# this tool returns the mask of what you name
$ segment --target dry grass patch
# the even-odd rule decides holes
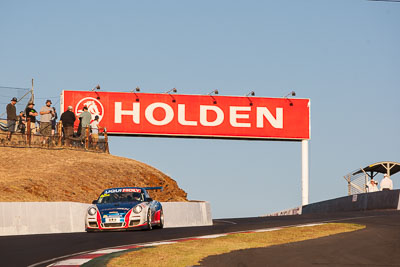
[[[198,264],[203,259],[209,256],[222,254],[237,250],[264,247],[318,238],[335,234],[359,230],[365,228],[365,226],[355,224],[335,223],[305,227],[292,227],[270,232],[234,234],[222,237],[211,239],[194,240],[167,245],[162,245],[155,247],[146,248],[127,253],[118,258],[111,259],[107,265],[108,267],[127,266],[135,266],[138,262],[142,266],[192,266]]]
[[[105,188],[129,186],[164,186],[164,192],[151,192],[152,197],[160,201],[187,201],[187,194],[181,189],[174,180],[158,170],[141,162],[108,154],[79,151],[67,149],[51,150],[36,148],[22,148],[0,147],[0,186],[3,190],[0,196],[0,201],[4,202],[29,201],[70,201],[91,203]]]

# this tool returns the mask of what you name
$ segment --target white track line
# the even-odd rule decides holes
[[[112,248],[110,249],[105,249],[97,250],[93,252],[87,254],[107,254],[123,251],[127,249],[122,249]]]
[[[152,242],[154,243],[149,243],[139,246],[142,247],[156,246],[168,244],[173,244],[177,242]]]
[[[213,221],[220,222],[222,222],[232,224],[237,224],[237,223],[225,220],[214,219]]]

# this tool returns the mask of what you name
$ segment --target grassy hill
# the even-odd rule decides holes
[[[32,148],[20,148],[0,147],[0,186],[1,190],[0,201],[4,202],[31,201],[68,201],[90,203],[106,188],[126,186],[164,186],[164,192],[155,191],[150,193],[153,198],[160,201],[186,201],[187,193],[179,188],[175,181],[155,168],[134,160],[101,153],[86,152],[71,150],[51,150]]]

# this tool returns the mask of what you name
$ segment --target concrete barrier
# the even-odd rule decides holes
[[[195,201],[189,202],[162,202],[163,209],[164,213],[165,223],[165,227],[176,227],[197,226],[201,226],[212,225],[211,208],[209,202]]]
[[[84,232],[84,220],[87,209],[90,204],[70,202],[0,202],[0,236],[11,235],[42,234],[79,232]],[[165,227],[179,227],[212,225],[211,210],[209,202],[195,201],[193,202],[162,202],[164,213],[165,223]]]
[[[366,193],[348,196],[325,201],[310,204],[302,207],[302,214],[319,213],[343,212],[354,211],[375,210],[396,209],[400,210],[400,190],[392,190],[388,191],[382,191],[370,193]]]

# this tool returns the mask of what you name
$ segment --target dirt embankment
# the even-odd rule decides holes
[[[164,186],[164,191],[151,191],[150,193],[153,198],[160,201],[187,201],[187,193],[179,188],[175,181],[155,168],[134,160],[107,154],[67,150],[52,150],[28,148],[18,148],[0,147],[0,201],[8,201],[12,202],[23,201],[68,201],[90,203],[106,188],[129,186]]]

